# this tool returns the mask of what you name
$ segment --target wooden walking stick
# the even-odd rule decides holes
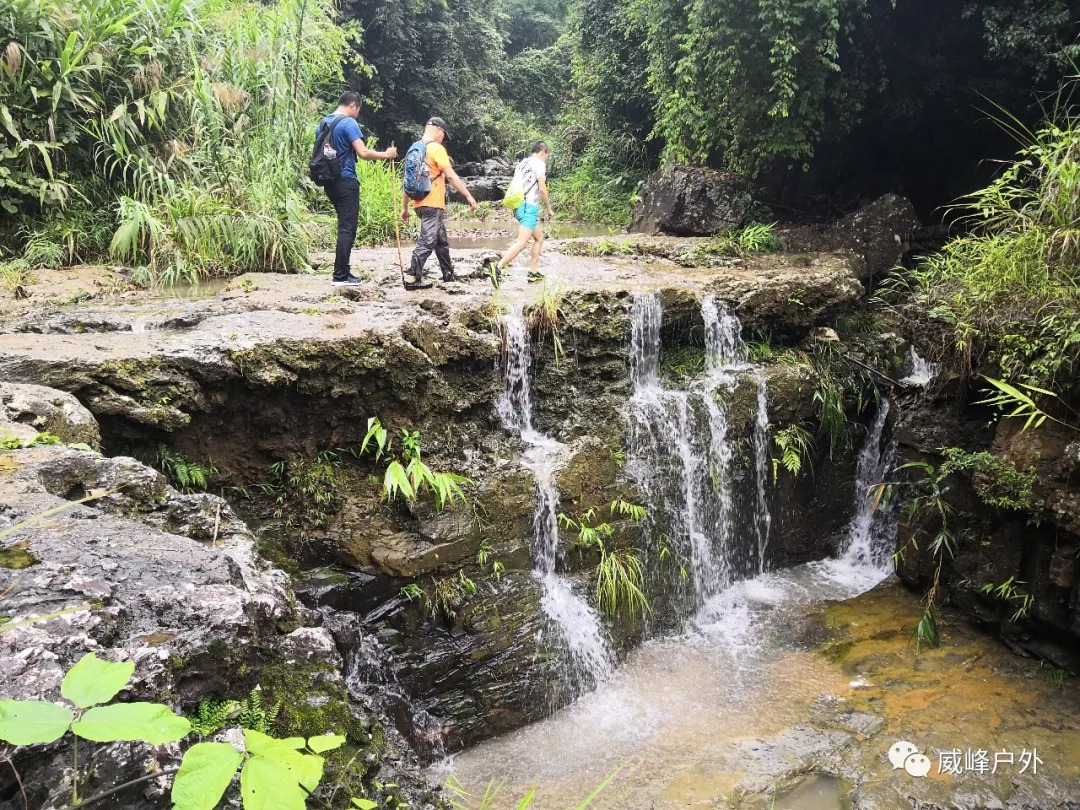
[[[400,232],[399,215],[397,203],[397,195],[395,190],[392,206],[394,211],[393,219],[394,219],[395,238],[397,249],[397,253],[403,286],[407,289],[407,285],[405,281],[405,275],[403,259],[400,240]],[[391,160],[391,170],[396,180],[396,161]]]

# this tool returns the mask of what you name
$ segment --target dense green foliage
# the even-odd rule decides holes
[[[306,265],[312,189],[299,182],[318,109],[317,96],[339,88],[346,37],[329,0],[285,0],[269,5],[241,0],[66,0],[61,3],[20,0],[5,5],[0,29],[13,31],[14,40],[6,45],[0,99],[6,141],[0,155],[0,204],[21,220],[27,261],[43,264],[98,258],[106,252],[120,262],[141,268],[145,279],[184,280],[211,274],[258,269],[295,270]],[[33,260],[32,252],[53,251],[46,263]]]
[[[939,329],[938,357],[968,376],[982,359],[1009,381],[1054,391],[1071,388],[1080,362],[1080,122],[1075,111],[1065,105],[1057,110],[1053,119],[1035,131],[1017,130],[1024,144],[1015,160],[1005,165],[996,180],[959,203],[972,230],[949,243],[942,252],[926,259],[914,272],[894,280],[892,290],[906,297],[901,313],[920,320],[928,316]]]
[[[141,280],[179,281],[252,269],[294,271],[305,267],[313,241],[325,246],[326,201],[302,176],[313,124],[345,85],[366,94],[362,125],[385,146],[393,139],[404,149],[432,113],[449,119],[454,133],[452,152],[458,161],[519,153],[540,136],[555,145],[551,168],[552,200],[561,216],[625,225],[640,182],[661,157],[719,165],[756,175],[783,196],[810,189],[899,187],[912,178],[912,193],[939,204],[952,184],[966,182],[996,141],[974,138],[985,97],[1007,105],[1027,121],[1030,87],[1056,85],[1077,53],[1077,22],[1066,0],[931,1],[853,0],[594,0],[415,0],[389,4],[370,0],[276,0],[268,4],[247,0],[11,0],[0,11],[0,232],[4,233],[2,285],[14,293],[35,268],[104,258],[138,268]],[[361,240],[385,242],[391,238],[396,180],[382,164],[361,164]]]
[[[427,117],[439,114],[447,120],[453,132],[452,152],[458,160],[469,160],[522,151],[550,123],[562,104],[569,70],[568,48],[559,42],[566,18],[565,0],[505,0],[504,4],[482,0],[413,0],[401,3],[386,3],[375,0],[343,0],[342,16],[359,24],[364,33],[355,48],[362,60],[348,74],[349,83],[368,99],[363,118],[381,138],[405,145],[417,138]]]
[[[832,189],[845,182],[864,189],[881,180],[878,173],[921,185],[940,203],[949,177],[961,175],[965,182],[978,165],[971,138],[980,130],[978,106],[987,97],[1016,109],[1027,109],[1033,85],[1054,87],[1077,54],[1077,19],[1067,2],[930,0],[896,3],[888,0],[600,0],[583,4],[574,19],[575,51],[573,117],[593,141],[633,139],[655,155],[720,165],[768,179],[777,190],[798,189],[790,170],[810,166],[810,179]],[[881,150],[888,148],[890,164],[881,164]],[[981,139],[975,152],[995,144]],[[901,154],[913,159],[899,168]],[[939,166],[947,178],[933,179]]]

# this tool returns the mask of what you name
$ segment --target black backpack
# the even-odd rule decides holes
[[[332,138],[336,126],[347,116],[341,115],[327,127],[325,120],[320,124],[309,165],[309,171],[311,179],[317,186],[325,186],[335,181],[341,177],[341,165],[337,150],[333,147]]]

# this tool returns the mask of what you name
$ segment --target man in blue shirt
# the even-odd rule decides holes
[[[359,186],[355,168],[357,158],[368,160],[389,160],[397,157],[397,150],[393,145],[385,151],[374,151],[366,147],[358,121],[362,100],[360,95],[353,91],[346,91],[339,97],[339,104],[335,112],[325,117],[317,127],[315,136],[317,142],[325,127],[332,127],[331,142],[338,155],[341,168],[341,177],[324,187],[337,215],[337,236],[334,268],[332,282],[334,286],[359,284],[362,280],[350,273],[350,258],[356,235],[359,209]]]

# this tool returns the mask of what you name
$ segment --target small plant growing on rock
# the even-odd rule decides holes
[[[565,288],[561,283],[545,281],[540,299],[535,306],[530,309],[528,314],[529,325],[537,332],[541,339],[546,334],[551,336],[556,364],[560,361],[565,355],[559,332],[559,320],[563,317],[562,308],[562,302],[565,292]]]
[[[98,659],[93,653],[87,653],[66,674],[61,685],[61,694],[66,703],[39,701],[0,700],[0,739],[15,745],[49,744],[61,739],[70,731],[73,736],[72,807],[96,801],[129,786],[157,777],[159,773],[135,779],[112,790],[83,799],[79,795],[80,767],[78,757],[78,739],[99,742],[140,741],[155,745],[179,741],[191,731],[189,719],[176,715],[167,705],[152,703],[108,703],[129,683],[134,671],[134,662],[115,663]]]
[[[163,446],[157,451],[156,466],[164,472],[176,485],[177,489],[188,494],[206,490],[211,477],[220,472],[211,458],[204,464],[190,460],[182,454]]]
[[[810,454],[813,452],[814,442],[812,435],[801,424],[793,424],[778,431],[774,437],[774,442],[781,452],[781,458],[772,458],[773,484],[777,481],[779,467],[783,466],[791,475],[797,477],[801,472],[804,461],[809,461]]]
[[[178,767],[155,771],[85,798],[80,795],[79,739],[97,742],[144,742],[155,746],[182,741],[192,730],[210,734],[210,726],[222,727],[241,706],[240,722],[268,728],[276,711],[263,712],[257,691],[245,702],[203,702],[195,724],[160,703],[109,703],[128,684],[134,672],[134,662],[115,663],[98,659],[93,653],[87,653],[67,672],[60,687],[64,703],[33,700],[0,700],[0,740],[16,746],[52,744],[72,732],[73,756],[71,803],[63,810],[70,810],[103,800],[144,782],[175,774],[171,794],[173,810],[211,810],[219,805],[239,770],[239,788],[244,810],[303,810],[323,779],[324,753],[341,748],[347,738],[336,734],[278,739],[249,726],[244,732],[244,751],[224,742],[197,742],[186,750]],[[349,797],[349,806],[369,810],[380,805],[367,798]]]
[[[575,519],[559,512],[558,519],[562,528],[577,533],[574,543],[583,548],[596,548],[601,556],[595,585],[597,605],[601,612],[610,616],[625,614],[632,624],[652,611],[644,592],[644,569],[638,552],[633,549],[608,549],[604,541],[613,536],[616,529],[608,522],[595,523],[599,512],[595,507]],[[609,517],[624,516],[637,525],[646,518],[646,507],[618,499],[607,506]]]
[[[470,483],[469,479],[456,474],[432,471],[422,460],[420,432],[403,430],[401,439],[402,453],[400,458],[392,458],[387,465],[382,482],[382,495],[385,500],[392,500],[399,495],[409,502],[415,501],[425,490],[434,496],[437,510],[441,511],[448,506],[454,506],[459,499],[464,503],[468,502],[460,485]],[[374,442],[376,461],[393,450],[387,431],[376,416],[369,419],[367,433],[361,445],[360,453],[365,453]]]

